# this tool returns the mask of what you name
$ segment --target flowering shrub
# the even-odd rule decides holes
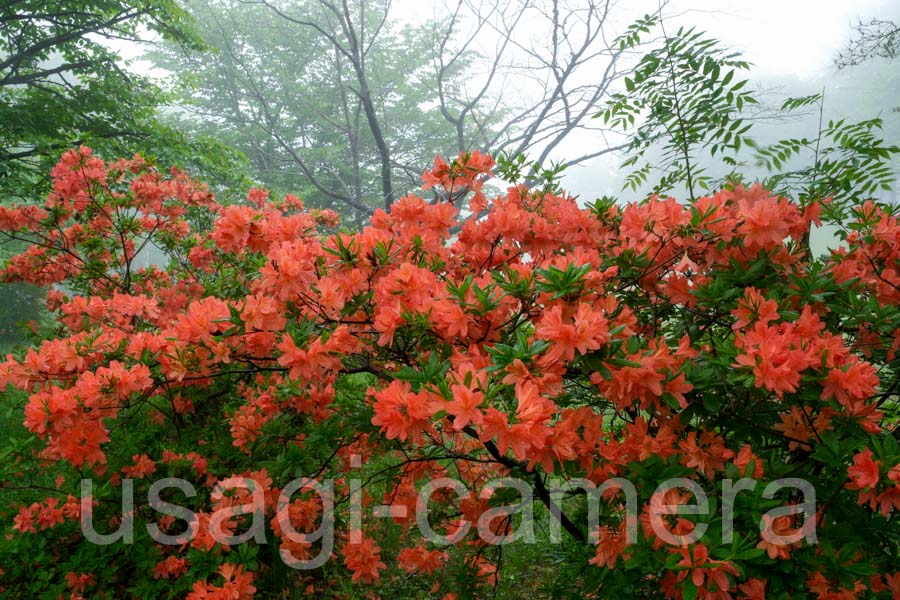
[[[852,210],[844,243],[825,258],[812,257],[802,242],[821,208],[772,197],[760,187],[727,189],[687,205],[661,197],[622,206],[599,202],[585,209],[572,198],[515,186],[489,201],[481,186],[494,161],[478,152],[437,163],[422,177],[440,201],[407,195],[357,233],[338,231],[336,214],[304,210],[300,199],[253,190],[244,204],[221,207],[203,185],[176,171],[166,176],[139,158],[106,163],[84,148],[67,152],[53,172],[54,190],[43,205],[0,208],[0,228],[33,245],[6,265],[7,280],[61,285],[47,295],[54,320],[32,347],[6,357],[0,376],[30,435],[9,443],[0,473],[13,507],[6,517],[0,585],[15,597],[276,598],[290,589],[316,597],[479,597],[504,584],[504,557],[527,551],[498,543],[533,526],[518,489],[491,483],[508,476],[528,483],[536,499],[534,543],[542,560],[554,555],[560,577],[527,569],[538,585],[566,585],[564,595],[610,598],[900,598],[900,450],[896,441],[900,322],[900,225],[890,212],[869,202]],[[166,254],[165,267],[135,268],[135,256],[151,245]],[[442,477],[427,503],[431,537],[420,534],[421,488]],[[105,534],[130,526],[133,536],[99,543],[85,522]],[[153,483],[163,477],[190,481],[192,489],[169,487],[160,495]],[[468,198],[486,211],[482,219],[460,217]],[[627,504],[625,480],[638,499],[634,524]],[[332,549],[322,526],[333,522]]]

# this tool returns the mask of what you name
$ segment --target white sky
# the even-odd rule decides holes
[[[845,45],[851,34],[851,26],[859,20],[900,15],[900,0],[671,0],[666,12],[670,15],[681,15],[679,24],[699,27],[732,48],[742,51],[747,59],[754,64],[753,73],[762,76],[793,74],[801,76],[828,68],[834,57]],[[658,0],[620,0],[615,12],[616,21],[626,25],[635,19],[658,8]],[[434,15],[434,5],[427,0],[393,0],[392,9],[399,18],[426,19]],[[434,3],[440,7],[443,3],[438,0]]]
[[[728,46],[743,53],[745,58],[753,64],[752,74],[757,77],[788,75],[803,77],[828,69],[837,53],[845,46],[851,34],[851,26],[861,19],[866,20],[876,17],[900,17],[900,0],[671,0],[666,13],[677,16],[671,21],[705,30]],[[444,4],[438,0],[393,0],[392,11],[397,18],[423,20],[435,15],[436,7]],[[646,13],[654,11],[658,5],[657,0],[621,0],[615,12],[616,21],[624,26]],[[122,58],[133,59],[142,51],[132,46],[113,42],[112,46],[121,52]],[[147,73],[149,65],[140,61],[133,67]]]
[[[890,17],[900,12],[900,2],[885,0],[673,0],[671,5],[673,12],[690,11],[684,18],[686,22],[694,23],[735,49],[743,51],[747,59],[755,65],[752,73],[763,76],[780,75],[804,75],[829,68],[835,56],[846,44],[851,34],[851,26],[861,19],[865,21],[875,17]],[[632,6],[639,6],[645,2],[635,2]]]
[[[834,59],[850,38],[853,24],[876,17],[897,19],[900,15],[900,0],[671,0],[665,13],[672,28],[678,25],[695,26],[743,55],[753,66],[749,74],[750,79],[789,77],[806,78],[824,74],[833,68]],[[618,194],[620,183],[616,181],[618,158],[605,157],[571,169],[564,178],[564,186],[573,193],[594,197],[604,194]],[[433,18],[444,4],[454,5],[456,0],[392,0],[393,18],[417,22]],[[620,30],[641,16],[657,9],[659,0],[620,0],[612,15]],[[583,146],[593,147],[598,141],[585,132],[573,134],[558,150],[562,156],[576,156]],[[142,50],[133,46],[112,43],[125,59],[135,59]],[[150,64],[137,60],[132,68],[147,73]],[[531,31],[523,31],[523,37],[530,37]]]

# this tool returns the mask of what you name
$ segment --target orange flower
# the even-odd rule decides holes
[[[94,584],[94,579],[92,575],[84,573],[78,574],[74,572],[68,572],[65,577],[67,586],[71,589],[73,593],[79,594],[85,591],[89,587]]]
[[[854,457],[852,466],[848,467],[848,476],[851,481],[844,485],[846,488],[852,490],[863,490],[875,488],[879,480],[880,474],[880,462],[873,460],[873,455],[870,449],[866,448],[861,453],[857,453]]]
[[[127,467],[123,467],[121,470],[123,475],[127,478],[132,478],[137,479],[147,477],[156,471],[156,466],[154,461],[144,453],[139,455],[135,455],[131,458],[134,462],[133,466]]]
[[[628,539],[624,532],[624,526],[616,528],[605,526],[601,526],[598,533],[599,537],[595,556],[589,560],[589,563],[601,567],[612,569],[619,558],[623,557],[627,560],[625,553],[628,543]]]
[[[341,552],[346,566],[353,574],[351,578],[353,582],[360,581],[367,583],[374,583],[380,580],[380,571],[387,567],[380,559],[381,548],[369,537],[362,536],[358,543],[349,541],[342,546]],[[351,533],[350,538],[354,538]]]
[[[686,569],[678,575],[679,582],[690,576],[691,581],[696,587],[710,591],[719,591],[726,592],[731,589],[731,583],[728,575],[739,576],[739,572],[729,561],[710,559],[707,547],[703,544],[698,543],[691,548],[685,547],[679,548],[675,551],[683,557],[676,566]]]
[[[778,320],[780,317],[778,313],[778,304],[773,300],[767,299],[757,290],[751,287],[745,289],[744,296],[738,303],[738,308],[732,311],[732,315],[737,319],[731,328],[738,330],[746,328],[749,324],[757,322],[767,325],[771,321]]]
[[[397,559],[400,566],[403,570],[409,573],[418,572],[426,574],[430,574],[440,569],[448,559],[447,553],[439,550],[434,550],[428,551],[422,544],[417,546],[405,548],[398,553]]]
[[[757,579],[749,579],[748,581],[739,585],[738,588],[741,593],[740,600],[766,600],[766,587],[767,583],[765,580]]]
[[[453,425],[455,429],[461,430],[470,423],[475,424],[481,424],[483,419],[483,414],[480,409],[480,407],[484,400],[484,394],[478,390],[474,390],[465,385],[452,385],[451,390],[453,400],[443,405],[443,409],[450,415],[454,417]]]
[[[852,588],[844,588],[834,582],[827,580],[821,572],[815,572],[807,581],[810,591],[816,594],[817,600],[856,600],[860,593],[866,591],[867,587],[860,580],[855,581]]]
[[[153,573],[154,579],[164,579],[177,578],[186,573],[188,568],[189,564],[187,559],[173,556],[170,556],[158,562],[154,568]]]

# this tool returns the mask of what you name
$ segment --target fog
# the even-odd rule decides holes
[[[900,18],[900,4],[886,0],[863,0],[854,2],[802,0],[761,0],[752,2],[739,0],[671,0],[663,11],[670,29],[682,26],[704,30],[728,47],[740,52],[753,66],[747,75],[755,91],[769,106],[762,107],[752,135],[764,144],[788,137],[815,137],[819,116],[816,110],[798,114],[791,119],[765,119],[765,109],[779,106],[784,98],[825,92],[823,118],[859,120],[879,116],[884,120],[884,139],[897,140],[900,129],[900,83],[895,62],[876,58],[859,66],[839,71],[833,62],[840,51],[847,46],[853,24],[873,17]],[[571,166],[563,173],[563,188],[585,200],[612,195],[627,200],[641,197],[648,190],[623,191],[622,186],[626,171],[619,167],[624,155],[616,152]],[[153,78],[164,87],[175,86],[176,75],[152,59],[153,45],[108,39],[103,42],[116,51],[127,69]],[[548,155],[547,161],[565,161],[625,140],[608,131],[598,132],[588,120],[584,126],[573,129]],[[428,21],[445,17],[453,3],[394,0],[389,6],[389,21],[422,28]],[[659,3],[641,1],[616,4],[604,25],[611,38],[619,34],[634,20],[659,8]],[[538,47],[548,41],[539,21],[519,23],[515,35],[522,47]],[[495,82],[489,93],[528,95],[530,88],[516,77]],[[498,44],[498,32],[487,30],[480,32],[472,47],[487,54]],[[167,108],[170,115],[192,119],[178,103]],[[764,176],[748,156],[745,171],[751,176]],[[620,79],[611,84],[609,92],[623,91]],[[882,200],[896,200],[896,191],[882,194]],[[541,149],[537,144],[528,151],[532,158]],[[480,82],[476,74],[471,81]]]
[[[887,18],[900,16],[900,5],[894,2],[867,0],[858,2],[793,0],[729,1],[675,1],[669,5],[674,21],[703,29],[743,55],[753,65],[750,75],[751,83],[776,107],[785,97],[809,95],[826,90],[826,119],[862,119],[880,116],[885,120],[885,140],[897,140],[900,128],[900,77],[896,63],[886,60],[877,60],[839,72],[834,63],[835,58],[848,42],[853,24],[875,16]],[[621,195],[623,174],[616,157],[608,157],[571,170],[565,177],[566,188],[581,196]],[[758,123],[753,132],[763,144],[787,137],[813,137],[817,130],[818,115],[811,111],[790,122]],[[577,145],[594,143],[588,139],[573,139],[571,151],[578,152]],[[644,10],[652,10],[652,3],[646,3]],[[897,199],[895,191],[889,198]]]

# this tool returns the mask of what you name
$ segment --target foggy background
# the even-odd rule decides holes
[[[896,63],[889,59],[874,58],[854,67],[837,70],[834,60],[851,39],[852,25],[875,17],[900,21],[900,3],[887,0],[755,0],[673,0],[665,7],[666,25],[673,30],[681,25],[705,31],[742,55],[752,66],[746,76],[761,99],[770,101],[768,108],[779,107],[784,98],[825,92],[825,118],[859,120],[880,116],[884,121],[883,138],[891,144],[900,137],[900,74]],[[564,189],[585,200],[607,195],[627,200],[640,198],[641,194],[622,190],[625,171],[619,168],[623,155],[616,152],[566,169],[562,180]],[[758,121],[753,130],[754,137],[764,144],[790,137],[815,137],[819,115],[810,109],[790,120]],[[417,27],[447,13],[447,4],[426,0],[392,0],[389,19]],[[164,86],[172,83],[173,75],[145,56],[147,45],[111,41],[105,42],[116,50],[130,70],[153,77]],[[560,161],[621,140],[584,131],[574,131],[550,154],[550,159]],[[617,35],[636,19],[658,9],[657,1],[618,2],[608,20],[610,32]],[[538,45],[546,39],[544,31],[527,22],[519,24],[515,36]],[[477,48],[488,51],[497,43],[497,35],[483,32],[477,41]],[[883,194],[879,199],[896,202],[897,190]],[[623,91],[620,80],[614,84],[612,91]],[[745,170],[751,177],[755,170],[748,164]],[[502,93],[510,93],[508,84]]]

